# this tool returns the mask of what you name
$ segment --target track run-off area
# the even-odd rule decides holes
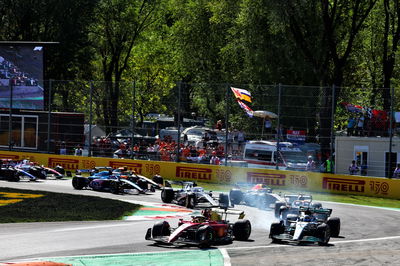
[[[0,224],[0,263],[42,260],[49,260],[79,265],[278,265],[304,264],[309,265],[396,265],[400,260],[400,210],[327,202],[322,202],[323,206],[333,209],[332,216],[341,217],[341,230],[340,237],[331,239],[328,246],[288,244],[272,244],[268,237],[270,224],[274,221],[273,212],[240,205],[234,207],[244,210],[252,225],[252,232],[249,241],[235,241],[231,244],[203,250],[196,247],[188,247],[158,246],[144,239],[147,228],[151,227],[158,219],[167,219],[172,226],[176,226],[179,217],[190,217],[194,212],[176,206],[162,204],[159,191],[146,195],[117,195],[89,190],[73,190],[70,179],[44,180],[34,182],[23,182],[13,183],[1,181],[0,187],[7,187],[86,195],[117,199],[140,204],[146,207],[135,216],[127,217],[123,220],[113,221],[26,223],[10,223]],[[94,209],[102,206],[93,206]]]

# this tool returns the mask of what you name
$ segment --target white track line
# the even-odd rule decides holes
[[[400,239],[400,236],[393,236],[389,237],[375,238],[365,239],[347,240],[339,241],[329,242],[329,244],[344,244],[348,243],[367,242],[380,241],[394,239]],[[233,250],[252,249],[273,248],[278,247],[282,247],[282,245],[273,244],[275,245],[259,246],[240,247],[236,247],[226,248],[226,250]],[[297,245],[286,245],[283,247],[297,247]]]
[[[224,261],[224,266],[231,266],[231,263],[229,255],[226,249],[225,248],[221,248],[219,249],[223,257]]]

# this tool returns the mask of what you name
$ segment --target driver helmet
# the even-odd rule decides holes
[[[208,209],[204,209],[202,212],[202,215],[208,219],[211,217],[211,210],[207,208]]]
[[[305,215],[303,219],[305,222],[311,222],[311,216],[309,215]]]
[[[312,160],[313,159],[312,156],[308,156],[308,160]]]

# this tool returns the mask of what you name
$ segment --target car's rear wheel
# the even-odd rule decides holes
[[[20,176],[18,172],[15,172],[9,175],[11,176],[8,178],[8,181],[15,182],[19,182],[20,180]]]
[[[169,236],[170,234],[170,226],[168,222],[164,221],[161,221],[154,224],[152,230],[152,237],[154,238],[162,236]]]
[[[142,179],[138,179],[140,180],[137,180],[137,184],[141,189],[146,190],[148,189],[148,182]]]
[[[154,176],[153,176],[152,180],[156,183],[160,185],[163,185],[164,181],[162,177],[160,175],[156,175]]]
[[[231,189],[229,195],[229,196],[231,203],[236,205],[241,203],[243,199],[243,192],[241,190],[237,189]]]
[[[120,182],[116,181],[112,181],[110,184],[110,192],[113,194],[119,194],[121,191],[121,186]]]
[[[251,231],[251,224],[249,220],[239,220],[233,224],[233,234],[236,240],[242,241],[246,241],[250,237]]]
[[[275,217],[279,218],[281,213],[281,207],[286,205],[286,203],[284,202],[276,202],[275,205],[274,214],[275,212]]]
[[[193,209],[195,207],[196,203],[196,196],[193,194],[190,194],[186,195],[185,203],[185,207],[188,208]]]
[[[164,189],[163,187],[161,194],[161,198],[164,203],[171,203],[174,197],[174,192],[172,188],[166,187]]]
[[[341,223],[340,218],[336,217],[330,217],[327,222],[328,225],[330,229],[331,236],[334,237],[338,237],[340,234],[340,229]]]
[[[74,189],[80,190],[87,186],[87,179],[84,177],[80,176],[77,176],[73,177],[72,181],[72,185]]]
[[[228,207],[229,205],[229,196],[227,194],[221,193],[219,195],[219,204],[222,208],[224,206]]]

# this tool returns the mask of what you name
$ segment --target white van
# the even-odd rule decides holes
[[[306,153],[302,151],[289,142],[279,142],[279,154],[277,151],[277,142],[273,141],[264,141],[250,141],[246,143],[244,150],[243,160],[248,163],[248,167],[253,168],[261,168],[276,169],[277,165],[280,170],[288,170],[303,171],[306,169],[307,159]]]

